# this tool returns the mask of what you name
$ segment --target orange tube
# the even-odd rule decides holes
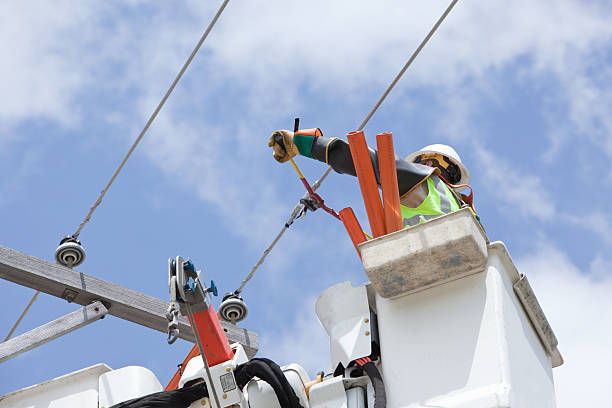
[[[295,134],[305,135],[316,136],[322,136],[322,133],[320,129],[318,128],[313,128],[309,129],[300,129],[295,132]]]
[[[364,201],[373,236],[378,237],[386,234],[385,224],[382,205],[375,176],[363,131],[359,131],[348,133],[347,136],[353,161]]]
[[[350,207],[348,207],[343,209],[339,212],[340,218],[345,226],[346,230],[358,253],[361,257],[358,247],[359,244],[366,241],[365,235],[353,211]]]
[[[403,228],[402,221],[395,158],[393,143],[392,133],[379,133],[376,138],[377,142],[378,156],[384,214],[386,232],[389,233],[397,231]]]

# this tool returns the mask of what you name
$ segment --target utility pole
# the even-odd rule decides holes
[[[168,320],[165,315],[168,303],[162,300],[94,277],[63,266],[59,265],[4,247],[0,245],[0,278],[34,289],[82,306],[87,306],[99,301],[107,310],[107,314],[147,327],[166,333]],[[256,333],[223,321],[221,324],[230,343],[240,343],[243,347],[249,358],[256,354],[258,347],[258,337]],[[181,318],[178,325],[180,338],[195,343],[195,338],[187,319]],[[45,342],[38,336],[36,342],[41,345]]]

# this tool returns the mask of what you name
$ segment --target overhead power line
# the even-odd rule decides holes
[[[211,21],[188,58],[166,92],[154,111],[149,118],[145,125],[107,184],[91,207],[88,213],[78,227],[76,231],[72,236],[75,240],[79,236],[83,228],[90,220],[94,212],[100,204],[103,198],[123,168],[129,158],[155,119],[195,56],[213,28],[229,1],[225,0],[224,1]],[[7,336],[5,341],[9,339],[26,314],[39,293],[38,290],[32,298],[16,322]]]
[[[357,130],[359,131],[363,129],[404,74],[450,12],[459,0],[453,0],[417,48],[391,83],[365,118]],[[240,293],[253,276],[255,272],[264,261],[285,232],[299,215],[303,213],[304,205],[299,201],[292,211],[288,220],[281,229],[270,245],[265,251],[238,288],[234,293]],[[332,169],[330,165],[322,175],[312,186],[313,191],[316,191],[330,173]],[[309,198],[307,192],[302,198]]]
[[[94,212],[101,202],[104,196],[111,186],[119,174],[129,158],[149,128],[156,117],[190,64],[216,23],[229,1],[225,0],[220,7],[193,50],[167,91],[148,120],[126,155],[118,167],[109,181],[96,200],[72,237],[76,239],[80,234],[83,228],[89,221]]]

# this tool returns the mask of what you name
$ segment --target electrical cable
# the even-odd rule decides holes
[[[364,130],[363,129],[380,106],[424,47],[432,36],[458,1],[459,0],[453,0],[417,48],[412,54],[406,63],[368,114],[356,131]],[[299,215],[303,214],[304,210],[304,204],[299,200],[291,213],[287,221],[269,246],[235,292],[237,294],[241,293],[244,288],[253,276],[255,272],[264,261],[265,259],[285,232],[291,225]],[[332,168],[330,165],[319,179],[312,185],[312,190],[316,192],[319,187],[331,172]],[[304,199],[310,198],[308,192],[301,198]]]
[[[166,407],[188,407],[194,402],[200,399],[209,397],[205,383],[200,383],[195,385],[178,389],[163,391],[150,394],[121,402],[108,408],[143,408]]]
[[[279,365],[273,361],[267,358],[257,358],[261,361],[268,365],[277,378],[279,379],[284,392],[286,394],[290,404],[294,408],[302,408],[299,399],[296,394],[294,390]]]
[[[242,389],[255,377],[269,384],[273,389],[281,408],[303,408],[294,390],[281,369],[276,363],[271,360],[264,358],[254,358],[237,366],[234,371],[237,387]]]
[[[96,200],[72,237],[76,239],[80,234],[84,226],[90,219],[96,209],[100,204],[104,196],[115,180],[118,175],[154,120],[179,81],[211,31],[229,1],[225,0],[206,29],[190,55],[177,75],[169,88],[146,123],[144,127],[109,181]]]
[[[358,129],[358,131],[362,130],[386,98],[390,92],[398,82],[417,56],[427,43],[458,1],[459,0],[453,0],[417,48],[383,94],[370,112],[366,117]]]
[[[368,361],[364,363],[358,363],[366,373],[370,380],[374,389],[374,408],[385,408],[387,403],[387,399],[384,384],[382,377],[375,364],[371,361]]]

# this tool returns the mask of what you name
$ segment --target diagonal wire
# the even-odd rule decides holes
[[[386,98],[421,51],[459,0],[453,0],[411,56],[366,117],[357,130],[362,130]],[[304,209],[304,204],[298,202],[294,208],[288,220],[273,241],[260,258],[243,281],[235,293],[240,293],[259,267],[263,263],[265,259],[285,232],[299,215],[303,213]],[[311,187],[315,192],[331,172],[332,168],[330,165],[322,175]],[[309,198],[307,192],[302,198]]]
[[[80,234],[85,225],[89,222],[94,212],[100,204],[104,196],[111,186],[119,174],[129,158],[143,137],[180,80],[214,26],[230,0],[224,0],[224,1],[196,45],[194,49],[175,78],[167,91],[148,120],[126,155],[103,190],[101,192],[97,199],[91,207],[88,213],[72,236],[73,238],[77,238]],[[40,292],[38,290],[32,298],[14,325],[4,341],[8,340],[16,329],[36,298]]]
[[[189,57],[184,64],[167,91],[146,123],[142,130],[106,186],[101,192],[99,196],[96,200],[72,237],[77,238],[85,225],[90,219],[92,215],[101,202],[104,196],[115,180],[131,155],[145,134],[179,81],[209,34],[228,3],[230,0],[225,0],[208,26],[203,34]]]
[[[11,329],[8,334],[3,341],[4,342],[5,342],[10,339],[16,329],[36,299],[40,292],[41,291],[36,291],[23,311]]]

